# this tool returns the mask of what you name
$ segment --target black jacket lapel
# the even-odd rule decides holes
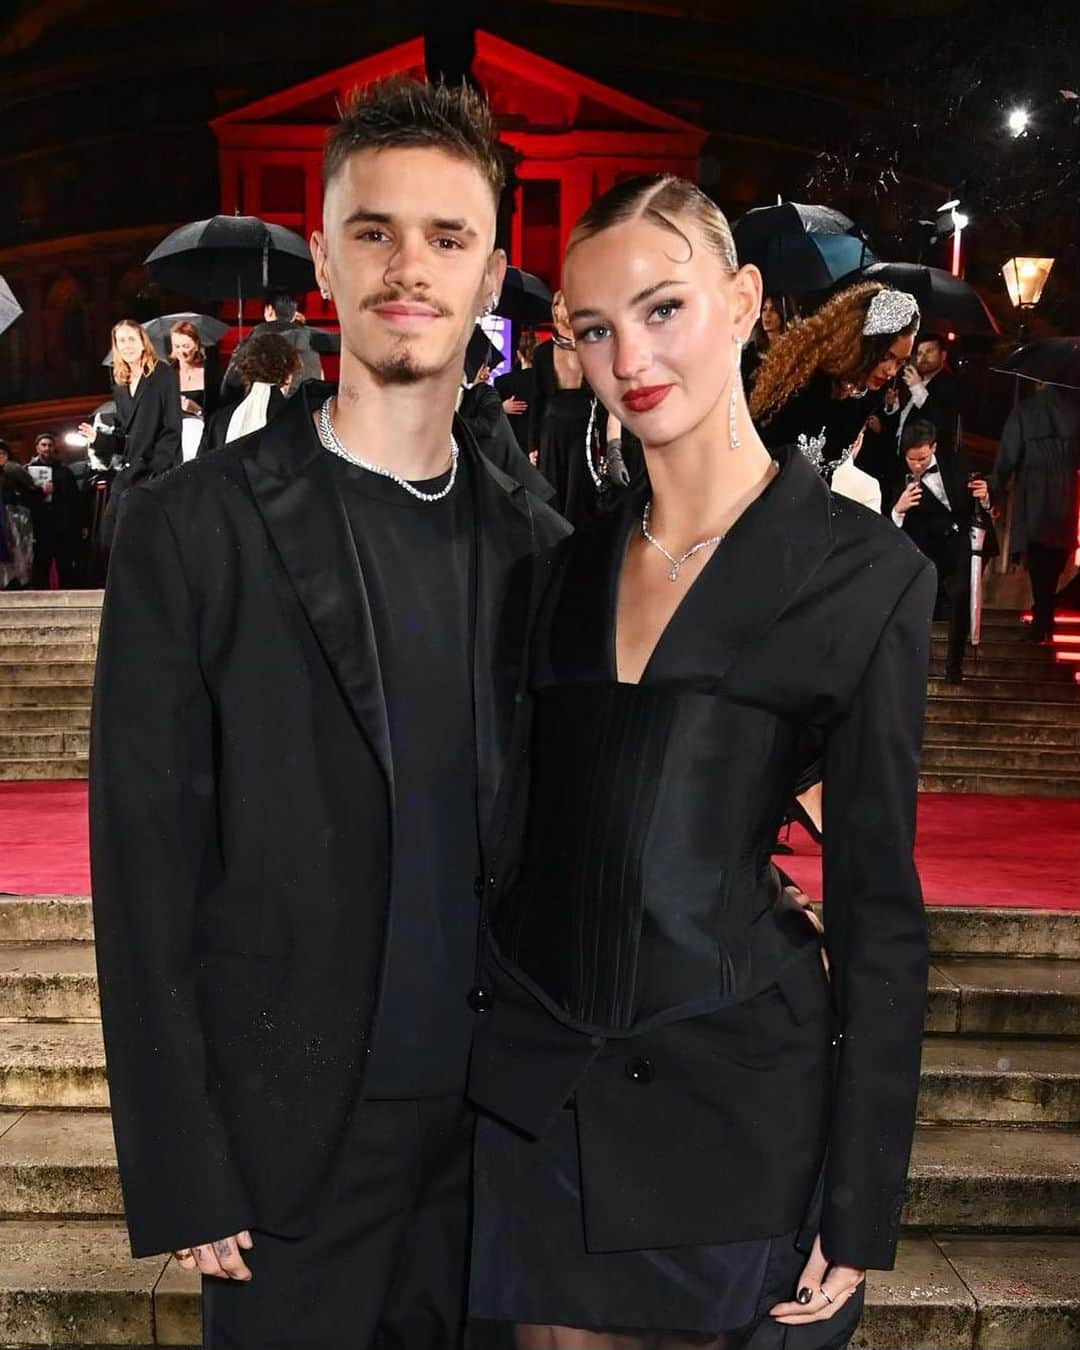
[[[476,453],[470,434],[459,420],[455,421],[455,435],[471,462],[477,539],[476,568],[474,660],[474,707],[479,821],[483,837],[488,830],[512,734],[518,678],[525,650],[535,551],[533,519],[524,488]]]
[[[677,678],[688,670],[716,679],[723,678],[739,655],[767,633],[823,564],[832,546],[831,514],[835,502],[827,486],[798,450],[790,446],[773,452],[780,464],[779,475],[736,522],[680,605],[654,652],[646,672],[647,679]]]
[[[259,510],[318,641],[361,728],[383,768],[392,800],[393,772],[387,712],[367,592],[344,506],[332,480],[328,459],[315,434],[311,413],[329,390],[323,385],[309,381],[283,411],[262,431],[256,453],[242,462]]]

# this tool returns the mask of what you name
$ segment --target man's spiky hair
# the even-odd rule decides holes
[[[497,205],[506,179],[498,147],[496,126],[485,96],[466,84],[424,83],[405,77],[394,77],[356,92],[327,137],[323,166],[324,192],[350,156],[362,150],[396,148],[439,148],[474,165],[488,182]]]

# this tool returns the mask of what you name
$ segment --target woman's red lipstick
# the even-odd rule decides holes
[[[645,386],[632,389],[623,395],[622,400],[631,411],[638,413],[649,411],[659,405],[667,395],[673,386],[672,384],[652,386]]]

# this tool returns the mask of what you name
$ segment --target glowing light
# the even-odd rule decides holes
[[[65,444],[71,447],[80,448],[86,448],[89,443],[85,436],[77,432],[69,432],[64,435],[63,439]]]
[[[1028,109],[1023,107],[1016,107],[1008,114],[1007,125],[1012,135],[1017,138],[1026,132],[1030,123],[1030,113]]]
[[[1055,258],[1023,257],[1013,257],[1003,264],[1001,271],[1007,287],[1011,303],[1018,308],[1032,308],[1038,304],[1051,271],[1055,262]]]

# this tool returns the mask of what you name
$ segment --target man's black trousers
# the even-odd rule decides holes
[[[253,1248],[243,1255],[253,1277],[247,1282],[203,1278],[203,1350],[459,1350],[463,1334],[470,1230],[473,1115],[459,1097],[415,1101],[367,1101],[359,1103],[340,1151],[332,1193],[315,1231],[300,1239],[285,1239],[253,1229]]]
[[[1025,558],[1033,595],[1032,637],[1038,640],[1044,640],[1052,635],[1054,624],[1054,598],[1058,581],[1065,567],[1068,556],[1067,550],[1048,546],[1033,541],[1028,544]]]

